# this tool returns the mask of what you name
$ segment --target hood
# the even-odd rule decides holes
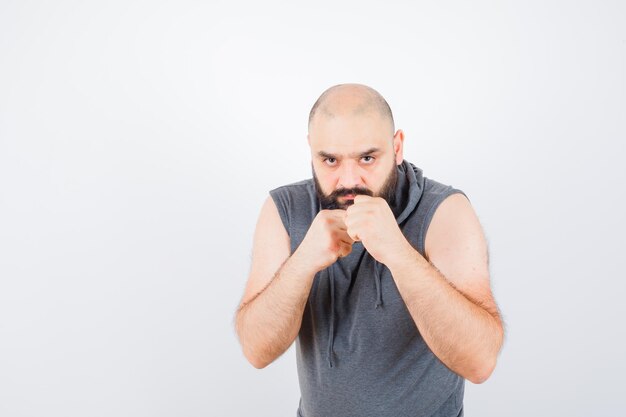
[[[409,162],[403,159],[402,163],[396,166],[398,176],[394,195],[389,204],[399,226],[403,224],[410,214],[415,210],[422,195],[424,183],[422,172],[420,168]],[[328,355],[329,367],[333,367],[334,326],[335,316],[335,307],[334,284],[337,263],[333,263],[328,269],[329,282],[330,286],[330,321],[328,343]],[[374,258],[366,251],[365,255],[372,258],[374,266],[374,275],[377,297],[374,304],[374,308],[380,308],[383,304],[381,282],[381,271],[384,266]]]

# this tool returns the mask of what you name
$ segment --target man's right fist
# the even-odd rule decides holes
[[[340,257],[344,257],[351,253],[352,245],[355,241],[348,235],[345,223],[346,210],[338,209],[331,210],[325,209],[318,212],[311,224],[303,240],[297,249],[304,259],[308,260],[309,264],[314,271],[317,272],[332,264]]]

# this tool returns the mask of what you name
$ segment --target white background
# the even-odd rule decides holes
[[[483,385],[466,382],[466,416],[623,416],[626,337],[624,300],[626,87],[626,7],[623,1],[415,2],[327,2],[109,1],[1,1],[0,6],[0,416],[295,416],[299,394],[293,347],[263,371],[251,367],[242,354],[231,322],[249,272],[252,237],[259,210],[271,188],[310,177],[310,155],[306,140],[308,111],[321,92],[337,82],[360,82],[376,88],[391,104],[396,123],[405,133],[405,158],[423,169],[426,176],[466,191],[481,221],[490,246],[492,287],[507,324],[507,338],[495,372]]]

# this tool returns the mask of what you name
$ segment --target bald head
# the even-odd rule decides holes
[[[324,91],[314,104],[309,115],[308,128],[310,132],[314,123],[318,123],[333,118],[349,116],[370,116],[379,117],[387,123],[392,137],[395,129],[392,112],[387,102],[377,91],[370,87],[362,84],[340,84],[331,87]]]

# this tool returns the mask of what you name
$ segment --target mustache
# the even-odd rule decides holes
[[[348,200],[342,204],[339,201],[339,197],[351,194],[354,195],[361,194],[368,195],[373,197],[374,193],[370,190],[366,188],[360,187],[355,187],[353,188],[345,188],[334,190],[331,194],[327,196],[319,195],[321,207],[327,209],[344,209],[348,206],[354,204],[353,200]]]
[[[344,188],[336,190],[335,190],[331,193],[329,197],[332,198],[340,197],[352,194],[353,195],[361,194],[364,195],[373,196],[373,192],[370,190],[366,188],[358,187],[354,187],[356,188]]]

